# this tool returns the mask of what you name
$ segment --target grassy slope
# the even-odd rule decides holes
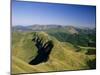
[[[13,34],[12,49],[12,73],[21,73],[36,72],[43,72],[52,71],[67,70],[72,70],[85,69],[89,69],[89,66],[87,65],[87,61],[91,59],[95,59],[95,55],[86,55],[83,53],[79,52],[75,52],[75,49],[72,44],[58,41],[57,39],[51,36],[44,32],[39,32],[38,35],[43,38],[44,38],[44,41],[49,40],[47,39],[53,40],[54,46],[50,55],[50,57],[48,61],[47,62],[36,65],[30,65],[28,64],[33,58],[34,57],[37,55],[37,49],[32,41],[33,35],[33,33],[32,32],[28,32],[18,33],[14,32]]]

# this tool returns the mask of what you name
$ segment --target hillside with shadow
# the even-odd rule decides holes
[[[93,66],[95,63],[95,59],[96,57],[93,50],[92,54],[90,51],[88,52],[89,54],[82,52],[78,52],[74,51],[78,48],[75,48],[73,44],[69,42],[65,41],[60,41],[55,37],[52,35],[51,35],[46,32],[42,31],[38,32],[13,32],[12,35],[12,74],[25,73],[30,73],[43,72],[60,71],[69,71],[77,70],[92,69],[96,67],[97,66]],[[85,50],[86,49],[91,49],[88,47],[80,47],[80,48]],[[63,34],[62,36],[64,36]],[[95,48],[94,49],[95,51]]]
[[[37,54],[38,53],[36,57],[31,61],[30,60],[29,64],[34,65],[44,62],[48,61],[49,57],[50,54],[53,47],[53,43],[52,40],[50,40],[44,43],[42,39],[43,38],[41,38],[38,36],[33,36],[35,37],[31,40],[34,42],[35,42],[35,46],[36,46],[38,50]]]

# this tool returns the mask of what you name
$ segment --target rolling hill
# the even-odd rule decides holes
[[[76,29],[72,27],[69,31],[68,28],[64,28],[60,27],[61,28],[57,28],[57,30],[49,28],[46,29],[48,30],[36,31],[31,31],[28,29],[24,28],[25,30],[29,30],[27,31],[20,32],[19,30],[17,31],[12,32],[12,74],[25,73],[44,72],[59,71],[80,70],[95,69],[96,67],[96,51],[95,46],[87,45],[88,44],[86,43],[90,41],[91,44],[91,41],[94,45],[95,40],[95,36],[93,37],[91,37],[95,34],[91,33],[91,36],[87,37],[87,34],[85,34],[86,31],[81,30],[81,32],[79,32],[79,29]],[[53,46],[50,53],[47,61],[39,63],[40,64],[34,65],[28,64],[34,59],[35,59],[38,54],[39,49],[36,45],[36,42],[32,41],[32,40],[35,36],[37,40],[37,36],[42,39],[42,45],[44,45],[47,41],[52,40],[53,44]],[[76,43],[79,39],[80,39],[80,41],[81,42]],[[84,41],[81,41],[81,40],[85,40]],[[24,27],[20,28],[21,29]]]

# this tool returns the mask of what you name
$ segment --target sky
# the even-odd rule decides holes
[[[12,25],[21,25],[25,26],[37,24],[44,25],[52,24],[61,25],[69,25],[76,26],[91,27],[95,27],[96,17],[96,7],[94,6],[89,6],[79,5],[63,4],[51,3],[47,3],[31,2],[22,2],[13,0],[12,3]]]

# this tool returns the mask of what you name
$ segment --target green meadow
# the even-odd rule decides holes
[[[21,32],[15,31],[17,32],[12,32],[12,74],[24,73],[45,72],[57,71],[61,71],[84,70],[95,69],[96,67],[96,47],[94,46],[95,42],[95,36],[94,34],[89,36],[86,36],[88,35],[81,32],[79,33],[80,32],[72,33],[76,31],[69,31],[62,29],[64,30],[57,29],[59,30],[55,30],[37,31],[38,32],[33,31]],[[49,40],[52,40],[54,45],[49,56],[48,60],[46,62],[42,62],[36,65],[33,65],[29,64],[30,61],[34,59],[38,54],[38,49],[35,44],[36,43],[31,40],[36,36],[33,34],[36,34],[40,37],[38,38],[42,38],[43,42],[44,43]],[[92,40],[92,46],[91,44],[89,45],[86,43],[90,42],[90,44]]]

